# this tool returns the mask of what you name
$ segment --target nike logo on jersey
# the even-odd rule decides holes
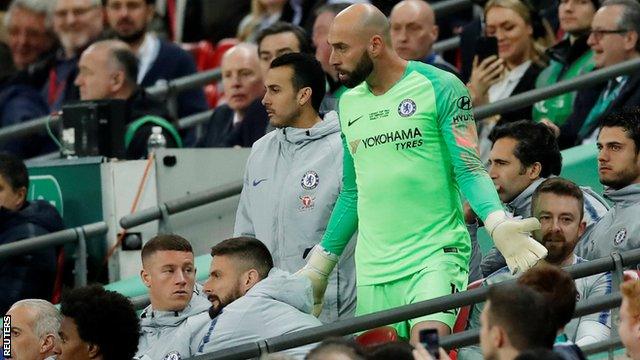
[[[253,181],[253,185],[254,187],[267,180],[268,179],[264,178],[262,179],[254,179]]]
[[[360,116],[354,119],[355,120],[348,121],[348,126],[350,126],[363,117],[364,116]]]

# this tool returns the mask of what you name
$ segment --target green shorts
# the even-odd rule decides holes
[[[363,315],[419,302],[451,294],[466,289],[468,278],[468,271],[456,264],[442,259],[437,259],[440,260],[429,265],[420,271],[400,279],[385,283],[361,286],[357,286],[357,298],[356,315]],[[397,330],[399,336],[406,339],[410,337],[412,327],[417,323],[424,321],[438,321],[447,325],[452,329],[455,323],[459,309],[432,314],[391,325]]]

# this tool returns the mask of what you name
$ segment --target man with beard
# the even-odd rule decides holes
[[[557,141],[551,130],[544,125],[524,120],[497,126],[489,135],[492,145],[488,163],[488,172],[506,209],[514,216],[531,217],[531,199],[536,188],[544,181],[550,177],[559,175],[562,167],[562,158]],[[588,187],[581,187],[584,197],[584,216],[587,232],[604,216],[608,209],[606,202],[596,193]],[[482,258],[481,267],[482,276],[473,278],[470,282],[487,276],[506,265],[504,259],[497,249],[493,248]],[[466,211],[465,216],[474,246],[477,249],[477,242],[473,241],[476,237],[478,222],[474,214]],[[474,273],[474,260],[470,271]]]
[[[194,263],[194,254],[190,243],[185,239],[176,235],[158,235],[147,242],[144,246],[141,253],[143,267],[140,273],[143,283],[149,290],[149,296],[151,304],[144,309],[140,317],[141,332],[135,359],[144,360],[169,359],[183,359],[195,355],[196,334],[208,323],[207,311],[209,304],[201,291],[201,286],[195,284],[196,270]]]
[[[155,0],[107,0],[105,4],[108,23],[117,38],[129,44],[140,60],[140,67],[137,79],[138,84],[143,87],[151,86],[160,80],[170,80],[196,73],[196,67],[192,56],[176,45],[165,40],[161,40],[151,32],[147,32],[147,26],[153,19],[155,8]],[[177,98],[177,117],[183,117],[207,110],[207,106],[203,91],[200,87],[180,92]]]
[[[238,237],[222,241],[211,249],[212,260],[208,279],[204,284],[204,290],[212,304],[209,313],[212,320],[199,334],[198,353],[208,353],[227,348],[319,326],[321,322],[309,314],[313,308],[312,290],[309,281],[273,267],[273,260],[267,247],[257,239],[248,237]],[[313,347],[312,344],[283,351],[301,360]]]
[[[534,192],[531,204],[533,215],[540,220],[541,229],[533,232],[534,237],[549,250],[547,257],[539,262],[535,267],[549,265],[563,267],[587,261],[574,254],[574,250],[587,226],[583,219],[584,211],[584,198],[581,189],[570,181],[557,177],[546,180],[540,184]],[[564,328],[563,339],[570,341],[580,346],[594,343],[607,339],[610,333],[610,311],[604,311],[570,320]],[[575,280],[578,302],[585,301],[591,298],[610,294],[612,285],[610,272],[591,276]],[[508,268],[504,267],[489,276],[484,280],[483,285],[489,285],[508,280],[513,278]],[[475,359],[481,359],[481,354],[478,347],[462,348],[457,357],[462,360]],[[470,319],[469,328],[478,328],[480,314],[484,305],[480,303],[474,306]]]
[[[356,4],[338,14],[331,25],[328,40],[332,48],[330,61],[342,83],[350,89],[341,96],[339,107],[344,150],[343,171],[343,187],[320,245],[315,247],[301,273],[313,280],[316,312],[320,311],[327,278],[355,230],[359,229],[356,250],[357,290],[357,316],[451,294],[466,289],[471,244],[465,227],[459,192],[460,188],[482,220],[513,271],[524,271],[546,254],[546,249],[527,235],[540,225],[536,219],[515,220],[507,218],[494,187],[479,159],[476,147],[477,134],[467,89],[454,75],[423,63],[402,60],[392,49],[388,19],[372,5]],[[456,311],[448,311],[394,324],[401,337],[416,340],[422,328],[437,328],[440,334],[449,334],[456,318]]]
[[[577,254],[589,260],[608,256],[611,252],[616,251],[620,252],[640,248],[640,190],[640,109],[632,108],[605,117],[601,123],[597,146],[599,150],[598,159],[599,180],[605,187],[604,196],[613,202],[613,206],[582,240],[577,249]]]
[[[327,113],[322,120],[317,111],[325,93],[325,75],[319,62],[310,54],[290,53],[281,56],[272,61],[265,80],[266,94],[262,101],[266,108],[271,125],[277,129],[267,134],[254,144],[246,166],[243,189],[236,216],[234,232],[236,236],[259,237],[273,253],[274,265],[286,271],[295,271],[304,265],[304,256],[319,240],[330,216],[342,184],[342,150],[338,117],[335,111]],[[343,318],[352,316],[355,309],[355,277],[352,244],[342,257],[336,272],[330,279],[331,286],[325,295],[324,310],[320,319],[324,322],[333,322]]]

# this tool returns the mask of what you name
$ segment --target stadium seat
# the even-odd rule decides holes
[[[221,64],[222,57],[226,51],[239,43],[238,39],[232,38],[226,38],[219,41],[215,49],[215,54],[213,54],[211,61],[211,68],[218,68]]]
[[[387,343],[397,341],[398,339],[398,335],[394,327],[388,326],[383,326],[366,331],[355,338],[356,342],[361,346],[366,348],[375,346]]]
[[[453,328],[453,333],[456,333],[465,331],[467,326],[468,321],[471,309],[471,305],[468,305],[461,308],[460,309],[459,313]],[[467,290],[475,289],[481,286],[484,280],[485,279],[480,279],[473,282],[467,286]],[[453,360],[457,360],[457,349],[452,349],[449,353],[450,358]]]
[[[217,84],[213,83],[212,84],[208,84],[204,87],[204,91],[206,99],[210,109],[212,109],[216,107],[218,102],[220,98],[220,93],[219,93]]]
[[[59,247],[57,251],[56,264],[56,272],[53,289],[51,301],[53,304],[57,304],[60,302],[62,293],[64,276],[64,269],[65,255],[63,247]]]
[[[180,46],[186,51],[190,52],[192,55],[196,64],[197,71],[203,71],[211,69],[215,67],[213,64],[216,57],[216,50],[210,42],[204,40],[197,43],[184,43]]]

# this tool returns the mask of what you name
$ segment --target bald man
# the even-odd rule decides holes
[[[546,249],[528,236],[528,232],[539,227],[537,219],[517,220],[508,219],[492,183],[478,157],[476,128],[467,89],[454,75],[422,63],[402,59],[392,48],[388,19],[372,5],[352,5],[337,15],[330,29],[328,41],[332,48],[330,61],[342,83],[349,88],[342,96],[339,105],[344,151],[342,189],[321,243],[315,247],[301,273],[312,279],[316,304],[321,304],[326,279],[354,231],[358,229],[356,252],[357,296],[356,315],[362,315],[451,294],[466,289],[471,243],[461,208],[460,190],[484,221],[497,246],[509,260],[510,269],[523,271],[546,254]],[[458,311],[451,310],[394,324],[400,336],[416,341],[422,328],[437,328],[442,335],[450,333]]]
[[[429,4],[423,0],[404,0],[394,6],[390,15],[391,32],[391,36],[393,47],[400,57],[406,60],[414,60],[435,66],[441,69],[458,75],[457,71],[454,66],[445,61],[439,54],[432,53],[432,46],[438,40],[439,29],[436,23],[435,13]]]
[[[79,87],[81,100],[95,100],[114,99],[125,100],[129,115],[124,143],[127,159],[136,159],[147,157],[147,142],[152,130],[153,126],[160,126],[167,142],[167,147],[181,147],[181,140],[176,130],[168,120],[171,118],[164,104],[152,98],[141,88],[136,83],[138,68],[138,61],[135,55],[127,44],[118,40],[104,40],[93,44],[83,51],[78,64],[79,71],[74,84]],[[141,119],[151,119],[147,116],[154,116],[154,121]]]
[[[268,121],[268,116],[265,108],[261,101],[264,91],[263,77],[258,54],[258,49],[255,45],[247,43],[241,43],[228,50],[223,56],[221,66],[223,87],[226,99],[226,103],[217,107],[208,122],[204,136],[198,143],[198,147],[251,147],[253,143],[264,135]]]

